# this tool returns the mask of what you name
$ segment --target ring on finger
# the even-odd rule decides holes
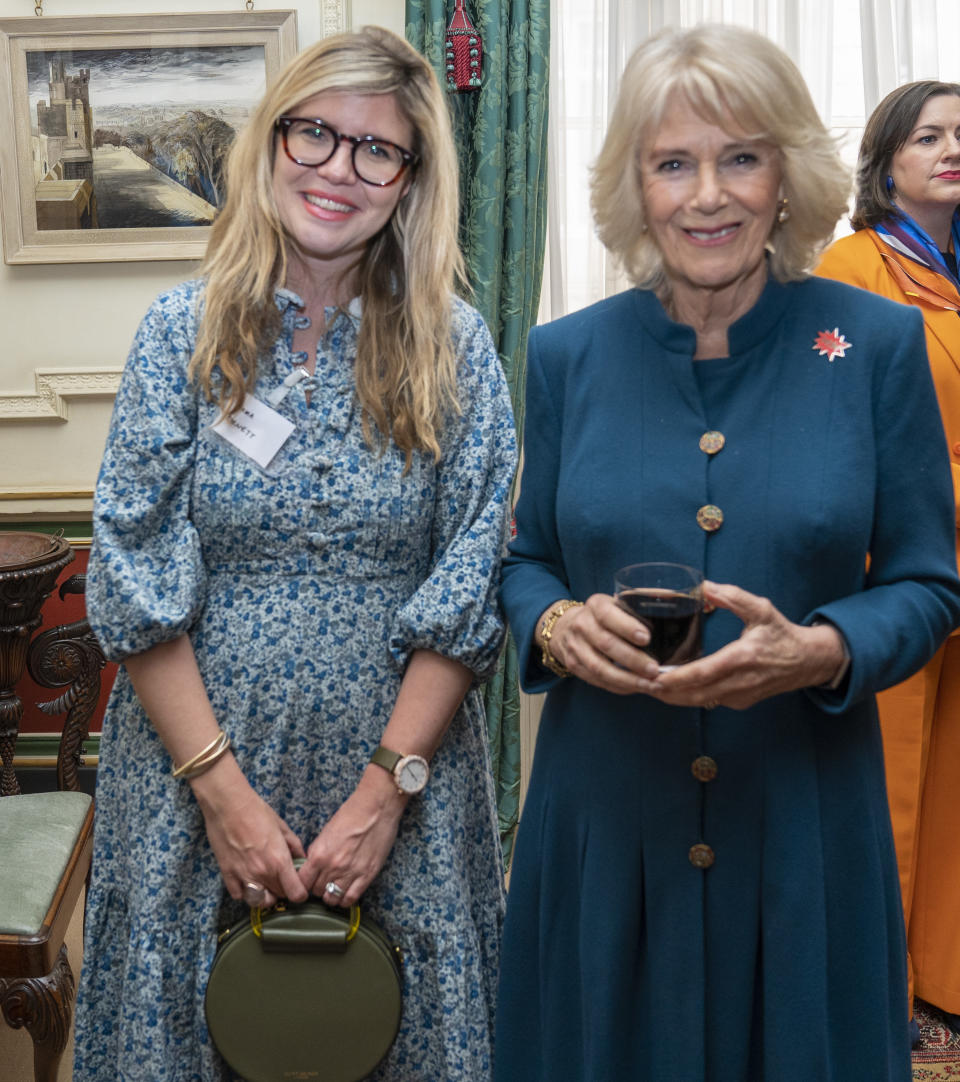
[[[252,908],[262,907],[266,899],[266,890],[264,886],[254,881],[249,881],[244,884],[242,898],[245,903]]]
[[[341,897],[344,895],[344,891],[335,881],[328,881],[325,886],[325,892],[333,895],[336,897]]]
[[[714,710],[719,704],[717,699],[711,699],[704,702],[703,709],[708,710]]]

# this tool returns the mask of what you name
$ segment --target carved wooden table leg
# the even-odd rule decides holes
[[[56,1082],[60,1061],[66,1046],[71,1024],[75,989],[74,978],[64,945],[61,949],[52,971],[45,977],[0,979],[0,1009],[6,1022],[13,1028],[25,1028],[33,1040],[34,1054],[35,1082]]]
[[[21,701],[13,691],[5,687],[0,689],[0,798],[18,794],[20,790],[13,768],[14,755],[23,709]],[[0,628],[0,635],[6,641],[0,647],[1,652],[10,641],[5,628]],[[9,656],[15,657],[16,652],[12,647],[9,651]],[[7,678],[0,672],[0,682]],[[25,658],[25,648],[21,653]],[[23,666],[21,662],[20,670],[22,674]]]
[[[13,769],[14,752],[23,710],[22,704],[14,689],[24,670],[30,638],[41,622],[41,606],[54,587],[60,573],[74,557],[68,542],[59,537],[36,533],[0,532],[0,798],[20,793]]]

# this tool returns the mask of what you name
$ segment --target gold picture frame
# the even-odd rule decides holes
[[[202,256],[216,203],[226,147],[269,81],[297,51],[296,10],[225,13],[0,19],[0,202],[4,261],[16,264],[196,259]]]

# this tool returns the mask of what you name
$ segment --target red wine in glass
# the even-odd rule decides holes
[[[695,659],[701,655],[703,606],[702,593],[702,575],[699,571],[681,564],[653,562],[630,565],[616,572],[614,588],[617,601],[626,610],[643,622],[650,632],[650,642],[644,649],[656,659],[662,669],[668,669]]]
[[[619,603],[640,620],[650,631],[650,642],[644,649],[654,657],[663,668],[675,666],[698,658],[701,653],[702,629],[702,602],[698,597],[653,587],[622,591],[618,596]]]

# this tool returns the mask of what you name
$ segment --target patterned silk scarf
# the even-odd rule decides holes
[[[910,217],[900,211],[896,218],[888,218],[873,227],[890,247],[943,276],[960,291],[960,281],[957,276],[947,265],[936,244],[926,231]],[[956,258],[960,259],[960,210],[954,213],[952,224],[953,251]]]

